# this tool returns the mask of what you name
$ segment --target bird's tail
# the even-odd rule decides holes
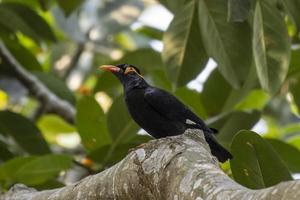
[[[211,152],[219,161],[223,163],[224,162],[229,159],[232,159],[233,157],[230,152],[225,149],[224,147],[219,144],[212,134],[208,134],[204,136],[207,142],[208,143],[211,150]]]

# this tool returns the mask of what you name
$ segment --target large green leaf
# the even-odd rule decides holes
[[[181,11],[176,14],[168,29],[165,33],[163,37],[164,48],[162,54],[163,59],[166,67],[168,76],[175,86],[183,86],[192,79],[196,77],[205,66],[208,60],[208,58],[201,42],[199,39],[200,33],[198,22],[197,0],[192,0],[183,7]]]
[[[282,181],[292,180],[291,174],[286,166],[279,156],[269,143],[262,138],[254,132],[250,131],[240,131],[234,138],[231,148],[231,152],[234,158],[230,161],[232,173],[235,180],[241,184],[249,188],[254,189],[258,189],[267,187],[272,186]]]
[[[44,115],[38,119],[37,124],[38,127],[41,131],[48,142],[56,143],[57,141],[57,136],[60,134],[66,134],[70,133],[71,134],[75,132],[76,130],[74,126],[70,124],[69,124],[60,117],[56,115],[51,114],[48,114]]]
[[[227,22],[227,1],[221,0],[199,0],[199,20],[202,39],[204,45],[207,53],[211,57],[218,63],[218,67],[222,74],[229,83],[236,88],[241,86],[248,74],[251,64],[252,59],[251,46],[251,30],[249,24],[246,22],[235,23],[237,22]]]
[[[294,173],[299,173],[300,171],[300,152],[297,148],[293,146],[276,139],[267,139],[267,141],[271,144],[274,149],[285,163],[289,169],[291,171]]]
[[[197,115],[203,119],[206,119],[207,117],[205,110],[205,109],[202,103],[200,94],[197,91],[188,89],[187,87],[184,87],[180,88],[175,91],[175,95],[194,111]]]
[[[14,182],[16,182],[16,175],[17,171],[21,168],[27,163],[28,163],[36,158],[35,156],[30,156],[26,157],[17,157],[6,162],[0,165],[0,179],[1,181],[5,181],[7,184],[8,185]]]
[[[288,73],[288,77],[299,77],[300,73],[300,48],[296,49],[291,51],[291,59]]]
[[[44,85],[59,97],[65,100],[74,105],[76,101],[74,94],[70,90],[63,81],[54,75],[49,73],[37,72],[32,73],[42,82],[44,83]]]
[[[297,106],[299,111],[300,111],[300,77],[297,81],[296,79],[295,82],[290,84],[290,90],[293,96],[294,100],[294,102],[295,102]]]
[[[147,26],[143,26],[135,30],[135,32],[142,34],[152,39],[161,40],[162,40],[163,32],[163,31],[153,27]]]
[[[288,36],[287,29],[283,18],[280,12],[277,8],[273,1],[265,0],[261,0],[256,2],[253,26],[253,51],[257,72],[262,88],[273,94],[277,92],[284,80],[287,75],[290,57],[290,40]]]
[[[208,116],[214,116],[220,113],[222,109],[225,104],[226,100],[229,96],[231,91],[232,91],[232,88],[228,83],[223,77],[218,70],[214,70],[210,75],[207,81],[204,83],[203,90],[201,93],[201,98],[204,107]]]
[[[141,69],[141,72],[155,69],[159,69],[163,67],[162,59],[161,58],[160,53],[157,52],[152,49],[148,48],[143,48],[130,52],[126,53],[121,59],[114,63],[115,64],[126,63],[131,64]]]
[[[81,0],[74,0],[70,1],[62,0],[58,0],[57,2],[64,12],[64,13],[67,17],[69,15],[85,1]]]
[[[210,126],[219,130],[219,132],[217,136],[219,141],[223,143],[225,145],[229,147],[235,134],[239,131],[245,129],[247,130],[252,128],[258,121],[260,118],[260,113],[256,111],[250,112],[251,113],[236,111],[219,117],[210,122],[209,125]]]
[[[237,22],[241,22],[246,20],[249,14],[251,8],[251,4],[250,0],[229,0],[228,3],[228,18],[230,21]]]
[[[139,129],[138,125],[135,123],[129,114],[124,101],[123,96],[121,96],[114,100],[114,101],[107,115],[108,125],[109,132],[112,138],[114,143],[119,143],[127,140],[131,136],[136,134]]]
[[[36,41],[39,41],[43,39],[51,41],[55,41],[56,40],[55,36],[47,22],[33,10],[30,8],[24,5],[16,3],[1,3],[0,6],[0,24],[2,24],[13,31],[20,31],[26,35],[27,35]]]
[[[8,145],[0,140],[0,164],[3,160],[4,161],[8,160],[14,157],[13,153],[11,152],[10,151]]]
[[[17,182],[19,182],[23,183],[27,185],[37,185],[45,182],[50,179],[55,177],[56,176],[62,171],[70,168],[72,164],[72,157],[68,155],[51,154],[49,155],[42,156],[34,159],[29,162],[26,163],[16,171],[15,176]]]
[[[185,4],[186,0],[160,0],[159,2],[162,4],[173,13],[176,13],[181,11]]]
[[[18,114],[8,111],[1,111],[0,114],[0,127],[1,129],[5,134],[10,136],[14,138],[17,143],[26,151],[31,154],[42,154],[49,153],[50,151],[48,145],[42,136],[39,130],[36,126],[34,126],[36,125],[26,118]]]
[[[107,130],[106,119],[105,115],[97,101],[92,97],[85,96],[80,99],[77,104],[76,125],[78,131],[82,140],[83,145],[85,146],[87,150],[91,151],[96,149],[102,146],[110,143],[110,138]]]

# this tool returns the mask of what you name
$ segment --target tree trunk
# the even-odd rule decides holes
[[[230,178],[220,169],[218,161],[211,154],[208,146],[200,130],[187,130],[185,134],[178,136],[171,137],[150,141],[142,147],[131,152],[121,161],[112,167],[98,174],[87,177],[75,184],[70,185],[57,189],[41,191],[37,191],[24,185],[18,184],[13,187],[4,195],[0,199],[5,200],[77,200],[85,199],[88,200],[103,199],[107,200],[112,199],[144,200],[148,199],[161,200],[169,200],[191,199],[195,200],[208,199],[218,199],[222,200],[233,199],[239,200],[244,199],[251,199],[255,200],[268,199],[277,200],[281,199],[292,200],[300,199],[300,181],[294,181],[284,182],[268,188],[257,190],[253,190],[246,188],[235,182]]]

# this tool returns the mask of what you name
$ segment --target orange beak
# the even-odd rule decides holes
[[[103,65],[99,67],[101,69],[106,71],[115,72],[119,72],[120,70],[121,69],[117,67],[112,65]]]

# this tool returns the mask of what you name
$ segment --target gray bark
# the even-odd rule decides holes
[[[211,154],[208,146],[200,130],[187,130],[185,134],[151,141],[141,147],[131,152],[121,161],[112,167],[98,174],[87,177],[75,184],[52,190],[38,191],[19,184],[15,186],[0,199],[3,200],[75,200],[84,199],[88,200],[103,199],[125,199],[136,200],[145,199],[171,200],[190,199],[196,200],[207,199],[218,199],[222,200],[233,199],[239,200],[241,199],[254,200],[270,199],[275,200],[279,199],[296,200],[300,199],[300,181],[296,180],[294,181],[284,182],[268,188],[257,190],[253,190],[246,188],[235,182],[230,178],[220,169],[218,161]]]

